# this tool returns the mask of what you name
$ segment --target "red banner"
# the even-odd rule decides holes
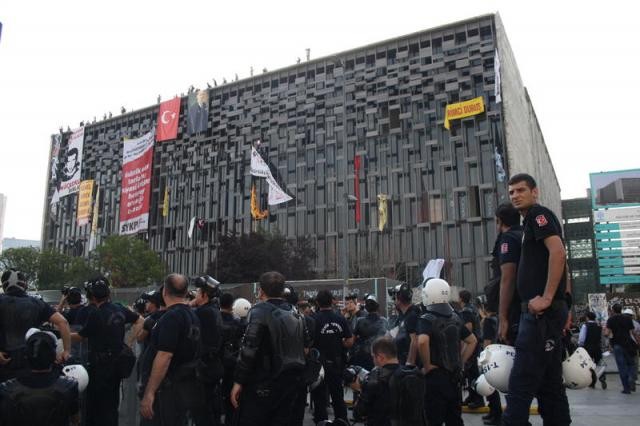
[[[354,161],[354,194],[356,198],[355,205],[355,219],[356,223],[359,223],[361,219],[360,204],[360,197],[359,180],[360,172],[359,174],[360,168],[360,156],[355,156]]]
[[[148,229],[150,194],[154,139],[152,131],[139,138],[124,141],[123,154],[122,181],[122,188],[120,200],[120,225],[119,230],[121,235],[136,233]]]
[[[176,139],[177,135],[180,112],[181,99],[177,97],[176,98],[161,103],[157,118],[156,141],[160,142],[161,141]]]

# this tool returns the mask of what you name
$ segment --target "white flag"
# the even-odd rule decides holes
[[[495,83],[494,92],[496,103],[501,103],[501,79],[500,70],[501,66],[497,48],[495,51],[494,63],[495,75]]]
[[[266,178],[269,186],[268,201],[268,205],[275,205],[292,200],[292,197],[285,192],[276,181],[271,172],[268,165],[253,146],[251,152],[251,160],[250,175]]]
[[[191,219],[188,231],[188,238],[191,239],[192,237],[193,232],[195,224],[196,218],[195,216]]]
[[[430,278],[439,278],[442,269],[444,265],[444,259],[431,259],[428,263],[423,272],[423,282]]]

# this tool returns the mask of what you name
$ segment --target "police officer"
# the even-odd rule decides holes
[[[418,320],[421,314],[419,308],[412,304],[412,298],[413,294],[412,290],[407,283],[403,283],[390,290],[398,315],[389,332],[393,338],[397,348],[398,358],[401,364],[416,365],[417,355],[417,337],[416,332]]]
[[[464,377],[467,383],[468,396],[462,404],[471,409],[476,409],[485,406],[484,398],[476,392],[473,384],[480,374],[476,359],[480,352],[480,345],[476,345],[476,350],[470,361],[464,366]],[[480,341],[480,317],[476,308],[471,303],[471,293],[464,289],[459,292],[459,304],[461,308],[459,314],[464,326],[473,333],[477,340]]]
[[[353,293],[345,296],[345,306],[343,312],[344,317],[347,319],[351,328],[352,332],[355,330],[356,323],[359,318],[366,316],[366,313],[358,307],[357,294]]]
[[[59,362],[65,361],[69,358],[70,350],[70,331],[68,322],[61,314],[54,311],[50,306],[40,299],[31,297],[26,293],[27,283],[25,276],[21,272],[14,270],[7,270],[2,274],[1,279],[4,294],[0,295],[0,382],[17,377],[26,371],[24,353],[26,345],[25,334],[31,328],[38,327],[45,322],[50,322],[59,330],[65,350],[57,357]]]
[[[187,412],[193,413],[203,409],[204,405],[208,403],[204,398],[204,390],[197,378],[197,371],[202,344],[200,323],[197,314],[187,305],[188,281],[185,276],[176,273],[166,276],[163,287],[163,296],[166,306],[166,311],[152,329],[150,343],[142,361],[143,369],[150,372],[149,377],[142,377],[145,385],[140,411],[143,418],[155,421],[162,425],[173,426],[184,425]]]
[[[517,209],[510,204],[502,204],[497,209],[495,213],[498,236],[492,253],[495,263],[494,274],[499,280],[499,306],[491,306],[491,310],[497,310],[499,321],[498,339],[503,342],[512,345],[517,335],[518,325],[520,317],[520,306],[521,302],[516,287],[516,280],[520,258],[523,232],[520,223],[520,214]]]
[[[166,312],[166,308],[162,294],[163,288],[161,287],[158,289],[144,294],[140,297],[145,303],[145,315],[142,327],[138,331],[136,337],[137,341],[142,344],[142,353],[148,346],[151,331],[157,322],[162,316]]]
[[[314,316],[315,323],[314,346],[320,353],[320,360],[324,369],[324,381],[312,391],[312,397],[314,404],[314,419],[316,423],[327,419],[327,391],[330,396],[335,419],[341,419],[347,422],[347,410],[343,395],[342,374],[345,366],[345,350],[352,346],[354,339],[346,319],[334,312],[332,308],[333,296],[329,290],[320,290],[315,298],[320,310]]]
[[[375,338],[382,336],[386,333],[388,326],[387,320],[378,314],[379,304],[375,296],[369,294],[365,296],[365,308],[367,315],[358,319],[353,333],[356,339],[352,356],[351,363],[362,367],[370,371],[373,367],[373,361],[371,355],[371,344]]]
[[[124,341],[126,324],[133,324],[140,327],[143,319],[137,314],[120,305],[111,304],[109,282],[105,277],[97,277],[87,282],[85,286],[87,297],[95,307],[88,311],[86,322],[80,331],[71,335],[74,341],[87,340],[89,365],[88,370],[90,379],[86,394],[87,418],[86,425],[107,426],[118,425],[118,415],[121,375],[119,369],[125,347]]]
[[[231,393],[231,402],[238,411],[238,426],[283,425],[288,424],[301,379],[301,373],[305,367],[305,348],[309,347],[311,338],[306,328],[304,319],[283,299],[285,277],[277,271],[263,273],[259,279],[260,285],[259,298],[262,302],[255,305],[250,312],[238,363],[235,370],[234,383]]]
[[[244,330],[240,320],[233,313],[233,306],[234,298],[232,294],[223,292],[219,299],[220,308],[222,320],[222,358],[224,373],[221,385],[222,407],[225,416],[224,425],[231,426],[234,414],[234,410],[231,404],[229,397],[233,383],[233,376],[243,334]]]
[[[222,317],[218,305],[218,299],[220,295],[220,282],[207,275],[195,278],[194,283],[196,290],[196,297],[192,303],[196,306],[195,312],[200,321],[201,327],[202,348],[201,359],[203,364],[199,376],[204,388],[206,401],[205,410],[196,412],[194,418],[195,426],[219,425],[221,412],[220,382],[223,376],[222,353]]]
[[[58,309],[67,320],[71,329],[75,329],[83,325],[78,322],[78,315],[83,306],[82,301],[82,294],[80,289],[76,287],[70,287],[63,290],[63,296]],[[60,308],[65,307],[64,310]]]
[[[15,426],[60,426],[70,424],[77,425],[79,421],[78,385],[76,381],[59,375],[58,370],[52,368],[56,358],[56,338],[52,333],[37,331],[27,339],[25,351],[26,360],[31,372],[21,377],[4,382],[0,386],[0,424]]]
[[[561,342],[568,312],[565,296],[566,283],[565,250],[562,238],[562,226],[553,212],[537,203],[538,189],[535,180],[528,174],[517,174],[508,181],[508,189],[511,202],[524,218],[522,250],[517,275],[517,292],[522,302],[520,323],[515,343],[516,353],[509,381],[509,391],[507,395],[507,408],[503,415],[503,425],[524,425],[528,423],[530,405],[534,396],[538,399],[540,413],[545,423],[563,426],[571,423],[569,408],[562,377],[562,362],[563,348]]]
[[[473,354],[477,343],[475,336],[465,327],[448,302],[450,298],[450,288],[447,282],[441,279],[430,279],[424,286],[422,296],[426,311],[420,318],[418,324],[418,339],[419,351],[425,375],[425,411],[429,426],[448,425],[463,425],[461,414],[460,388],[462,371],[463,367]],[[461,352],[461,341],[465,344]]]

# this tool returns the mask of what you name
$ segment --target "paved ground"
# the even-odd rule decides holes
[[[597,388],[593,390],[588,388],[583,390],[567,390],[570,403],[573,425],[582,426],[623,426],[630,425],[636,426],[640,424],[640,392],[629,395],[622,394],[618,375],[608,374],[608,389],[603,391],[598,383]],[[464,425],[476,426],[483,425],[481,418],[482,414],[463,414]],[[542,426],[542,421],[539,416],[533,415],[530,420],[533,426]],[[314,424],[309,413],[306,414],[304,426],[313,426]]]

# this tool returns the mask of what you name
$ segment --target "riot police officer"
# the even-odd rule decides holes
[[[31,371],[19,378],[10,380],[0,384],[0,424],[15,426],[59,426],[79,423],[78,383],[70,378],[60,377],[58,370],[52,369],[56,356],[56,338],[52,333],[37,331],[30,336],[26,342],[25,354],[27,363]]]
[[[464,367],[464,378],[467,384],[468,396],[463,403],[471,409],[476,409],[485,406],[484,398],[476,392],[474,383],[480,374],[476,360],[480,352],[481,345],[476,345],[476,350],[471,360]],[[480,317],[478,311],[471,303],[471,293],[464,289],[459,292],[459,301],[460,308],[459,315],[464,325],[469,331],[473,333],[478,342],[480,342]]]
[[[193,303],[196,307],[195,312],[200,321],[201,327],[202,350],[200,355],[202,363],[199,373],[199,377],[203,384],[206,403],[204,411],[195,413],[194,420],[196,426],[218,425],[220,421],[221,405],[219,385],[223,375],[222,353],[222,317],[218,305],[218,299],[220,295],[220,282],[207,275],[195,278],[194,283],[197,290]]]
[[[429,426],[438,426],[444,424],[448,426],[463,425],[461,414],[461,391],[460,386],[463,366],[471,357],[475,350],[477,339],[462,323],[449,304],[450,288],[447,282],[439,278],[427,281],[422,292],[422,298],[427,312],[420,317],[418,324],[418,339],[419,351],[425,375],[425,411]],[[461,352],[461,342],[466,344]]]
[[[86,425],[110,426],[118,424],[119,393],[121,380],[130,373],[135,361],[135,357],[126,347],[124,341],[126,324],[134,324],[139,328],[142,324],[142,318],[137,314],[120,305],[111,304],[109,282],[105,277],[98,277],[88,281],[85,285],[87,297],[95,307],[88,311],[87,319],[82,329],[72,335],[74,341],[80,341],[85,338],[88,343],[89,374],[90,380],[86,395],[87,414]]]
[[[320,352],[320,360],[324,369],[324,381],[311,392],[314,403],[314,419],[316,423],[327,419],[327,392],[331,397],[331,401],[333,408],[335,419],[341,419],[347,422],[347,409],[344,401],[342,381],[342,372],[346,365],[345,350],[352,346],[354,339],[346,319],[332,311],[333,295],[327,290],[320,290],[315,298],[320,310],[314,315],[315,325],[314,341],[313,346]]]
[[[278,272],[273,271],[261,274],[259,297],[261,301],[251,309],[238,363],[235,370],[234,383],[231,393],[231,401],[235,408],[239,409],[238,422],[239,426],[282,425],[288,424],[299,387],[301,375],[305,368],[305,350],[310,346],[311,340],[303,318],[283,299],[285,277]]]
[[[58,309],[67,320],[71,328],[75,331],[82,325],[78,321],[78,314],[82,308],[82,294],[80,289],[76,287],[71,287],[63,289],[63,296]],[[66,308],[60,309],[66,305]]]
[[[152,329],[150,343],[142,361],[143,369],[150,372],[148,377],[142,377],[145,385],[140,411],[143,418],[156,421],[162,425],[178,426],[184,424],[188,412],[199,412],[206,404],[202,383],[197,378],[197,372],[202,343],[200,322],[197,315],[187,304],[188,284],[187,278],[179,274],[170,274],[164,279],[163,296],[166,306],[166,311]]]
[[[535,180],[528,174],[517,174],[510,179],[508,189],[511,202],[524,218],[521,256],[517,271],[517,291],[522,303],[518,332],[515,342],[516,353],[509,381],[506,410],[502,419],[505,425],[528,425],[529,411],[533,396],[537,397],[543,422],[561,426],[571,424],[569,407],[562,376],[562,358],[564,350],[562,343],[563,331],[568,315],[568,308],[565,300],[566,280],[566,261],[564,244],[562,238],[562,226],[553,212],[537,203],[538,189]]]
[[[412,298],[413,294],[412,290],[407,283],[403,283],[393,288],[389,289],[389,295],[393,298],[398,315],[395,321],[390,327],[390,333],[396,345],[398,358],[401,364],[416,365],[416,361],[420,361],[417,355],[417,337],[416,332],[418,320],[421,314],[419,308],[412,304]]]
[[[21,272],[14,270],[6,270],[1,277],[4,294],[0,295],[0,382],[16,377],[25,372],[26,367],[24,359],[24,352],[26,344],[25,335],[30,328],[38,327],[45,322],[50,322],[59,330],[65,350],[57,357],[59,362],[65,361],[69,358],[71,341],[69,325],[66,319],[42,300],[29,296],[26,291],[27,283],[25,276]]]
[[[359,318],[366,316],[366,313],[359,307],[357,298],[357,294],[353,293],[345,296],[345,306],[343,310],[343,315],[347,320],[351,328],[352,333],[355,329],[356,323]]]
[[[374,295],[365,295],[365,308],[367,315],[357,320],[353,333],[355,337],[355,341],[351,363],[362,367],[368,370],[373,369],[373,361],[371,355],[371,345],[375,338],[382,336],[386,333],[388,326],[387,320],[378,314],[379,304]]]
[[[222,320],[222,358],[224,373],[221,385],[222,407],[225,416],[224,425],[231,426],[234,415],[234,410],[229,398],[233,383],[233,377],[240,347],[240,343],[244,332],[244,328],[239,319],[233,313],[234,296],[229,293],[223,293],[219,299],[220,308]]]

